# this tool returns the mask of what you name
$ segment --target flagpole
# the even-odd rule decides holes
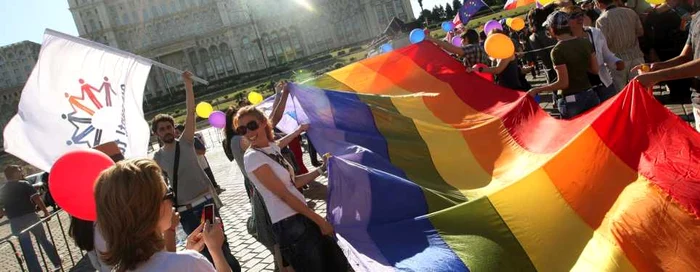
[[[154,66],[156,66],[168,71],[179,74],[182,74],[184,71],[153,60],[148,58],[143,57],[132,53],[121,50],[99,43],[53,30],[47,28],[44,33],[50,35],[59,37],[79,43],[81,43],[87,46],[100,48],[101,49],[116,54],[137,59],[142,61],[147,62]],[[208,81],[194,75],[192,77],[193,80],[208,86],[209,82]]]

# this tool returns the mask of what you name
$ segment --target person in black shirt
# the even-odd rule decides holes
[[[7,216],[9,220],[12,233],[18,237],[21,249],[29,271],[42,271],[33,246],[29,232],[33,234],[39,245],[43,248],[51,262],[56,268],[60,267],[61,261],[54,246],[47,238],[42,225],[40,224],[34,227],[27,232],[21,232],[38,222],[39,218],[35,213],[35,204],[42,210],[44,217],[50,216],[47,209],[36,190],[26,181],[24,180],[25,176],[21,167],[16,165],[10,165],[3,171],[8,181],[0,187],[0,218]]]

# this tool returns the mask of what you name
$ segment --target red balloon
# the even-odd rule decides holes
[[[478,72],[477,68],[488,68],[488,66],[482,63],[478,63],[472,67],[474,69],[474,73],[480,77],[485,79],[490,82],[494,82],[494,78],[492,74],[483,72]]]
[[[112,159],[105,154],[99,151],[91,149],[82,149],[68,152],[59,158],[54,164],[51,169],[49,179],[49,190],[56,203],[64,210],[71,215],[84,220],[92,221],[96,221],[96,208],[93,191],[96,180],[101,172],[114,165]]]

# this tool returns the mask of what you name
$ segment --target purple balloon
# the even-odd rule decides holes
[[[501,24],[497,21],[495,20],[491,20],[487,22],[484,27],[484,31],[488,36],[493,29],[498,29],[502,30],[503,28]]]
[[[208,119],[211,126],[215,127],[220,129],[225,127],[226,123],[226,118],[225,113],[224,113],[220,111],[216,111],[212,112]]]
[[[462,45],[462,38],[457,36],[458,37],[453,37],[452,40],[452,44],[456,46],[461,47]]]

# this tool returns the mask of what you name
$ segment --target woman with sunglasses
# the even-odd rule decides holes
[[[188,237],[185,251],[175,252],[169,245],[167,249],[165,240],[174,238],[173,216],[177,216],[172,205],[173,194],[168,189],[161,175],[162,171],[156,163],[149,159],[137,159],[119,162],[114,166],[102,172],[95,185],[94,192],[97,210],[97,222],[95,231],[99,231],[104,239],[104,250],[99,249],[97,241],[95,245],[101,260],[116,271],[216,271],[231,271],[224,257],[221,247],[224,240],[223,230],[219,218],[216,223],[204,222]],[[200,252],[206,244],[214,260],[214,267]]]
[[[224,147],[230,161],[235,160],[240,170],[244,177],[244,185],[251,204],[251,216],[254,223],[249,231],[253,234],[257,241],[264,245],[274,256],[276,265],[279,271],[284,272],[287,264],[282,260],[278,246],[275,242],[274,236],[267,209],[263,200],[250,181],[244,167],[244,154],[251,144],[242,135],[237,133],[234,124],[234,118],[237,111],[231,106],[226,113],[226,122]],[[276,96],[272,108],[270,118],[273,128],[281,119],[284,112],[284,107],[280,105],[285,105],[289,94],[288,88],[286,82],[280,82],[276,87]],[[288,143],[305,131],[308,126],[301,126],[297,131],[282,138],[278,146],[282,148],[286,147]]]
[[[280,153],[279,144],[274,141],[271,124],[261,111],[254,107],[250,106],[239,110],[234,120],[238,135],[243,135],[250,145],[244,156],[244,165],[247,175],[263,199],[269,213],[273,231],[284,259],[289,262],[295,271],[347,271],[347,262],[344,257],[328,256],[330,250],[325,246],[332,245],[337,248],[329,235],[333,235],[333,228],[330,223],[307,206],[303,194],[297,190],[315,179],[324,173],[326,169],[326,158],[320,168],[306,174],[295,176],[293,169]]]

